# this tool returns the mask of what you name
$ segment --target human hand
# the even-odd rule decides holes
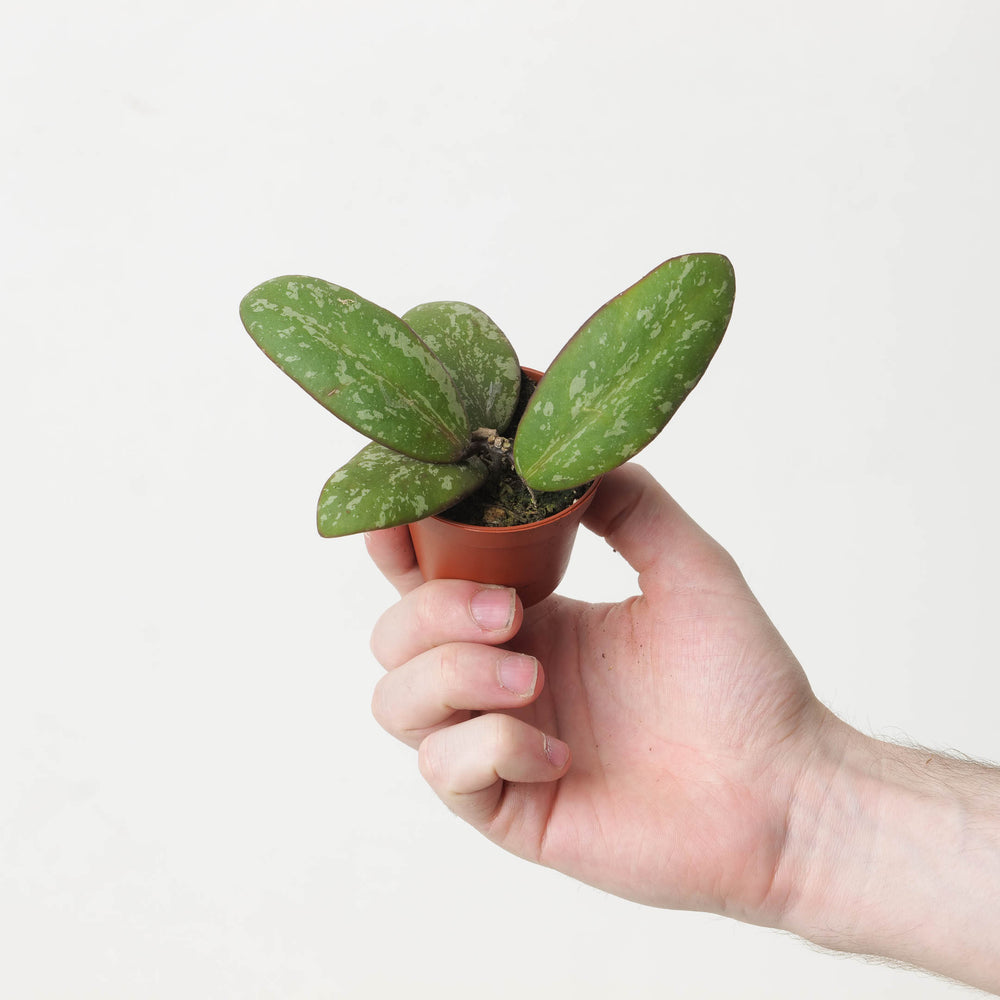
[[[505,849],[627,898],[665,907],[709,910],[768,925],[778,923],[787,901],[788,883],[778,877],[796,785],[821,736],[837,722],[815,698],[798,663],[756,601],[732,559],[637,465],[608,474],[584,522],[622,554],[639,574],[640,595],[613,605],[592,605],[556,596],[524,611],[512,591],[461,581],[423,581],[404,527],[368,536],[371,557],[403,596],[374,627],[372,650],[387,672],[376,687],[372,711],[389,732],[418,749],[421,773],[451,809]]]

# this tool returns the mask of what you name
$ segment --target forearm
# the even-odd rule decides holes
[[[788,823],[788,840],[775,887],[785,898],[782,926],[816,943],[840,951],[877,955],[914,965],[1000,994],[1000,770],[866,738],[834,719],[825,742],[803,772]]]

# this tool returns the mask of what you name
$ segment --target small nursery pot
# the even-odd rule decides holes
[[[554,591],[562,579],[568,566],[578,527],[600,484],[600,477],[594,481],[583,495],[568,507],[543,520],[507,527],[489,527],[459,523],[440,516],[432,516],[410,524],[409,528],[418,563],[426,579],[465,579],[487,584],[494,584],[515,587],[525,607],[538,603]],[[522,369],[537,382],[542,374],[531,369]]]
[[[555,590],[566,571],[581,518],[593,499],[600,483],[597,478],[580,498],[569,507],[543,520],[509,527],[489,527],[464,524],[433,516],[408,525],[418,563],[426,579],[465,579],[483,583],[511,586],[516,589],[525,607],[538,603]]]

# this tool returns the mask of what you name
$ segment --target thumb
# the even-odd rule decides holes
[[[683,589],[727,591],[736,586],[743,590],[746,586],[735,563],[726,551],[683,510],[645,468],[631,462],[607,474],[583,520],[584,524],[620,553],[639,574],[639,583],[643,592],[652,596],[655,592]]]

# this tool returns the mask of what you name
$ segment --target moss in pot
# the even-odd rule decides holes
[[[434,302],[417,306],[399,317],[346,289],[315,277],[285,276],[261,283],[244,297],[239,312],[250,335],[272,361],[331,412],[373,440],[331,476],[321,491],[316,518],[321,536],[332,537],[408,524],[426,577],[455,576],[517,587],[526,606],[548,595],[561,579],[578,522],[602,475],[627,461],[657,436],[702,375],[726,331],[733,305],[735,282],[731,262],[720,254],[700,253],[669,259],[599,309],[570,339],[544,375],[522,369],[514,349],[495,323],[481,310],[462,302]],[[516,548],[531,549],[531,537],[569,521],[566,553],[542,557],[562,564],[556,577],[534,585],[521,571],[493,570],[482,551],[483,538],[492,535],[491,548],[510,535]],[[453,558],[430,555],[436,524],[458,525],[461,521],[478,540],[469,572],[456,572]]]

